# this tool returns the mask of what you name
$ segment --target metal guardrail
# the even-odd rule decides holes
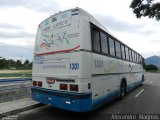
[[[26,81],[31,81],[33,79],[31,78],[12,78],[8,79],[0,79],[0,83],[13,82]]]
[[[2,84],[2,86],[0,88],[0,103],[14,100],[26,98],[30,98],[31,96],[31,82],[32,78],[8,78],[10,79],[4,78],[6,79],[0,79],[0,84]],[[17,82],[18,82],[18,84],[13,84]],[[7,84],[10,83],[12,84]]]
[[[31,92],[30,94],[31,90],[30,92],[31,86],[26,86],[28,87],[18,88],[4,89],[0,89],[0,93],[1,91],[14,91],[14,92],[18,90],[23,91],[21,90],[25,90],[25,94],[23,93],[24,94],[19,94],[19,93],[13,96],[12,95],[8,96],[9,95],[4,96],[2,97],[4,98],[0,98],[0,103],[2,100],[3,99],[3,101],[7,99],[12,99],[19,98],[27,96],[27,97],[31,96]],[[9,93],[10,92],[8,92],[8,93]]]

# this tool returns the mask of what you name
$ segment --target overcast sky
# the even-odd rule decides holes
[[[38,24],[45,19],[51,15],[58,12],[77,7],[79,7],[85,10],[91,14],[103,25],[115,36],[120,40],[144,56],[145,58],[154,55],[160,55],[160,23],[153,19],[145,18],[137,19],[129,7],[131,0],[0,0],[0,55],[9,59],[23,59],[23,60],[27,59],[32,60],[33,56],[33,50],[37,28]]]

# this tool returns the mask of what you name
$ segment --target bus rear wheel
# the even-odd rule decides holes
[[[120,99],[123,99],[125,97],[126,93],[126,85],[125,81],[123,81],[120,86]]]
[[[141,87],[143,84],[144,80],[144,76],[143,74],[142,79],[140,85]]]

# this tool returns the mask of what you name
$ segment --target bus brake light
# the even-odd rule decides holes
[[[67,84],[60,84],[60,90],[67,90],[68,88]]]
[[[70,86],[70,91],[78,91],[78,85],[72,84]]]
[[[37,81],[33,81],[32,84],[33,86],[37,86]]]
[[[42,87],[42,82],[40,81],[38,81],[38,87]]]

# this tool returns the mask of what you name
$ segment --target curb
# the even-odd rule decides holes
[[[30,105],[20,108],[12,110],[10,110],[0,113],[0,118],[7,117],[9,115],[17,114],[17,113],[29,110],[35,108],[43,106],[43,104],[39,103],[35,103],[37,104]]]

